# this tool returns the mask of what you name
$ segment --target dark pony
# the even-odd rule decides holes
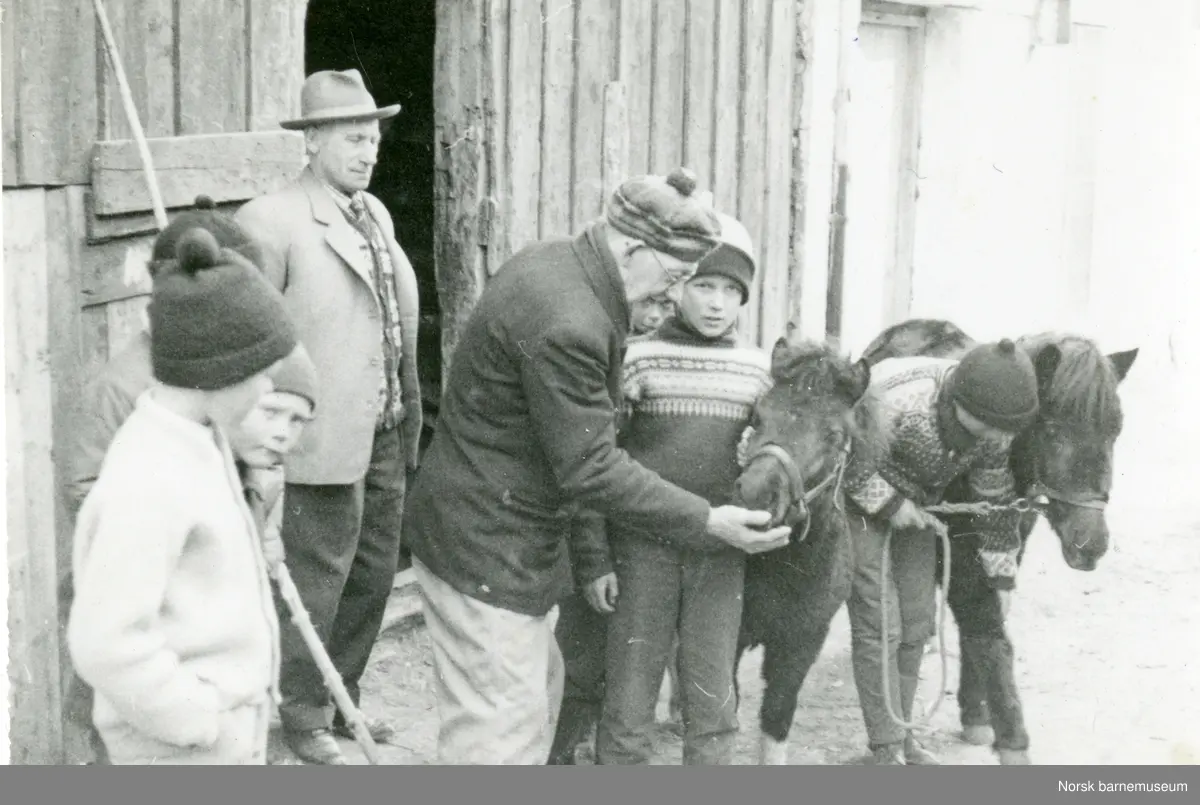
[[[747,649],[764,646],[762,671],[765,687],[759,719],[761,728],[760,763],[786,764],[786,742],[803,682],[826,640],[833,617],[849,596],[854,558],[840,487],[842,473],[852,453],[877,458],[888,449],[889,423],[869,386],[870,370],[864,361],[853,363],[826,344],[778,340],[771,357],[774,386],[757,405],[749,437],[743,442],[745,470],[737,482],[737,498],[750,508],[774,512],[772,525],[784,523],[793,527],[792,541],[782,549],[747,557],[743,611],[737,654],[738,665]]]
[[[1029,355],[1037,373],[1040,409],[1037,420],[1013,442],[1010,464],[1020,496],[1046,499],[1041,509],[1058,538],[1065,562],[1073,569],[1091,572],[1108,550],[1109,536],[1105,513],[1113,476],[1112,464],[1115,443],[1123,424],[1118,388],[1137,356],[1137,349],[1105,355],[1092,340],[1076,335],[1046,332],[1022,337],[1016,343]],[[998,595],[987,583],[975,558],[977,527],[971,516],[945,517],[951,535],[951,577],[947,599],[960,631],[960,684],[958,698],[965,739],[973,743],[992,743],[1003,763],[1027,764],[1029,742],[1013,671],[1013,650],[1005,629]],[[873,366],[885,359],[910,356],[960,358],[977,343],[948,320],[913,319],[888,328],[865,349],[862,360]],[[964,479],[947,488],[946,502],[974,502]],[[1014,524],[1025,544],[1036,522],[1036,511],[1018,515]]]

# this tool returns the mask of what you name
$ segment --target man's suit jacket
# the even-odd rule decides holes
[[[300,484],[351,484],[363,478],[368,468],[380,405],[380,380],[382,363],[382,313],[373,286],[373,266],[359,245],[359,237],[330,194],[308,167],[294,184],[246,203],[234,217],[261,244],[266,277],[280,290],[318,373],[318,402],[315,421],[307,426],[300,443],[285,462],[287,482]],[[401,379],[405,411],[403,430],[409,468],[416,468],[421,427],[421,404],[416,359],[419,310],[418,285],[412,265],[396,240],[392,219],[383,204],[374,196],[364,192],[367,208],[385,232],[394,269],[401,315],[402,343]]]
[[[617,447],[614,423],[619,404],[623,344],[630,321],[625,289],[616,261],[597,225],[574,238],[558,238],[532,244],[512,257],[488,284],[470,316],[454,354],[435,433],[404,509],[402,534],[413,555],[456,590],[497,607],[535,616],[543,616],[570,587],[564,573],[566,542],[572,521],[580,509],[593,511],[631,529],[653,534],[669,544],[703,550],[719,550],[726,546],[706,533],[710,505],[702,498],[665,481]]]

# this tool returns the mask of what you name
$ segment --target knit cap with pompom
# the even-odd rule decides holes
[[[177,269],[156,275],[148,311],[151,325],[151,359],[155,379],[170,386],[212,391],[236,385],[286,358],[298,344],[295,326],[285,308],[283,298],[254,265],[232,249],[222,249],[211,232],[198,226],[181,234],[176,250]]]
[[[694,173],[684,168],[677,168],[666,176],[647,175],[632,178],[622,183],[613,193],[606,205],[606,222],[621,234],[643,241],[652,248],[686,263],[695,263],[718,244],[721,226],[712,207],[696,194],[696,178]]]
[[[150,265],[151,276],[161,271],[170,270],[177,266],[176,257],[180,239],[187,232],[198,227],[206,230],[213,235],[220,247],[232,249],[261,269],[263,265],[263,258],[260,246],[243,227],[231,217],[218,210],[215,201],[210,197],[204,194],[196,196],[192,208],[178,213],[158,235],[153,243]]]
[[[1003,339],[998,342],[979,345],[966,354],[955,368],[950,379],[952,398],[969,413],[990,426],[1012,433],[1019,432],[1032,423],[1039,411],[1039,400],[1036,373],[1031,360],[1023,349],[1018,349],[1010,339]]]

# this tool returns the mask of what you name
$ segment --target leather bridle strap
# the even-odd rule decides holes
[[[797,517],[807,511],[807,507],[823,492],[835,483],[839,485],[848,461],[850,444],[848,440],[835,466],[823,479],[810,490],[805,490],[803,475],[788,451],[775,443],[768,443],[760,446],[747,462],[747,466],[760,458],[769,457],[779,462],[788,478],[791,503],[787,508],[773,514],[772,525],[777,525],[790,519],[788,515],[794,511]],[[804,533],[800,538],[800,542],[806,538],[811,521],[807,520]]]
[[[1067,495],[1039,481],[1033,484],[1029,493],[1029,497],[1044,496],[1050,500],[1077,507],[1102,511],[1106,509],[1109,499],[1108,494],[1099,494],[1094,497],[1079,497]]]

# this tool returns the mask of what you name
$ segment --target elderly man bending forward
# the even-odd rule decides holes
[[[571,584],[564,570],[569,525],[576,511],[589,510],[672,544],[703,550],[733,546],[752,553],[786,545],[788,528],[759,531],[770,515],[732,507],[713,508],[702,498],[666,482],[615,446],[614,415],[618,407],[624,342],[630,325],[630,304],[670,290],[691,276],[697,261],[717,243],[720,226],[713,210],[694,196],[695,181],[679,169],[668,177],[648,176],[627,180],[610,198],[605,215],[576,236],[536,242],[512,257],[489,283],[472,314],[453,358],[437,430],[405,510],[403,531],[422,590],[435,664],[434,681],[440,716],[439,761],[451,764],[544,764],[547,759],[562,692],[561,656],[546,615]]]

